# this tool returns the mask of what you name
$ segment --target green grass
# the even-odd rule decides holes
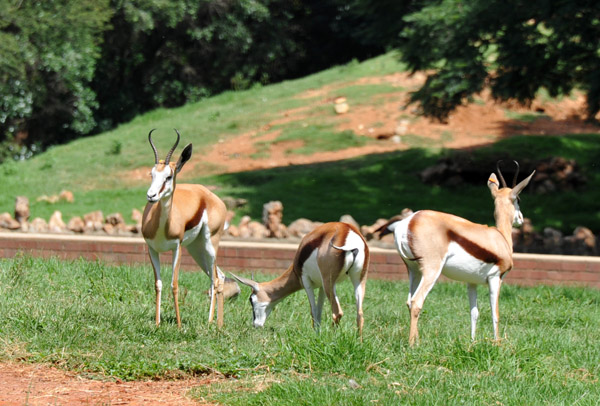
[[[551,119],[549,116],[543,113],[534,112],[530,113],[519,113],[513,112],[507,109],[505,112],[506,117],[513,120],[522,122],[527,123],[532,123],[538,120],[547,120]]]
[[[278,305],[262,330],[251,327],[251,311],[245,290],[239,299],[226,303],[225,326],[222,330],[207,325],[208,299],[204,293],[209,283],[204,273],[183,273],[180,277],[183,328],[177,329],[168,287],[163,294],[163,319],[160,327],[155,327],[153,317],[154,297],[152,272],[149,267],[107,266],[100,263],[21,257],[0,261],[0,359],[50,363],[91,376],[99,375],[123,379],[160,378],[220,372],[230,379],[193,389],[192,396],[227,405],[416,404],[594,405],[600,397],[600,328],[600,297],[597,290],[571,287],[543,287],[526,288],[504,285],[501,294],[501,334],[505,337],[500,345],[493,344],[486,289],[480,287],[480,317],[477,340],[470,341],[468,302],[464,285],[453,283],[438,283],[429,296],[420,320],[421,345],[408,347],[408,316],[404,302],[407,290],[406,283],[369,280],[364,306],[365,322],[363,342],[356,337],[354,304],[350,283],[342,283],[337,290],[345,315],[337,330],[329,326],[330,312],[326,305],[321,334],[312,331],[307,297],[300,291]],[[163,280],[168,281],[171,274],[165,269]]]
[[[344,148],[357,147],[365,145],[372,140],[364,136],[359,136],[349,130],[339,132],[334,130],[333,125],[300,125],[296,127],[288,128],[276,139],[276,142],[293,141],[298,140],[303,141],[303,146],[299,148],[291,149],[285,152],[290,153],[309,155],[321,151],[335,151]]]

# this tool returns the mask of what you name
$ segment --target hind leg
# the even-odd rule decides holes
[[[198,238],[192,242],[187,246],[187,250],[195,261],[200,267],[209,277],[211,281],[210,286],[210,305],[208,322],[211,323],[214,317],[216,300],[219,287],[218,272],[216,265],[216,251],[212,243],[211,239],[206,236],[202,231]],[[221,312],[221,326],[222,324],[222,310]],[[216,323],[219,325],[219,318]],[[222,292],[222,285],[221,287],[221,294]]]
[[[410,313],[410,320],[409,343],[412,347],[418,339],[418,321],[422,307],[427,296],[433,287],[438,278],[441,273],[443,261],[437,260],[421,260],[420,266],[422,277],[414,293],[413,293],[409,303]]]
[[[354,288],[354,292],[356,304],[357,316],[357,327],[358,333],[362,338],[362,331],[364,322],[363,313],[363,301],[365,296],[366,284],[366,275],[361,281],[360,277],[360,273],[351,273],[350,275]]]

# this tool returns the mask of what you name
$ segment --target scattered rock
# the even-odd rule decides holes
[[[542,194],[553,193],[559,191],[565,191],[578,190],[586,186],[587,179],[581,172],[577,163],[574,159],[567,159],[560,157],[552,157],[541,160],[521,160],[520,165],[520,173],[529,174],[534,170],[536,171],[529,188],[533,193]],[[418,174],[423,183],[436,185],[451,186],[457,186],[465,183],[472,184],[481,184],[491,172],[496,172],[496,162],[475,162],[467,154],[456,154],[452,156],[440,159],[435,165],[426,168]],[[512,186],[513,175],[516,167],[509,165],[510,160],[506,159],[502,169],[508,186]]]
[[[400,120],[395,130],[395,134],[398,136],[401,136],[406,134],[408,130],[408,127],[410,123],[410,121],[406,119],[401,119],[403,120]]]
[[[112,213],[114,214],[110,214],[106,217],[105,222],[106,224],[110,224],[114,226],[117,226],[125,223],[124,219],[121,213]]]
[[[337,97],[334,101],[334,109],[337,114],[344,114],[348,112],[349,110],[349,106],[345,97]]]
[[[314,222],[308,219],[304,218],[300,218],[292,222],[288,227],[288,231],[291,236],[302,238],[313,230],[317,227],[323,223],[318,222]]]
[[[44,201],[51,204],[57,203],[59,199],[58,196],[58,195],[49,196],[45,195],[41,195],[36,200],[37,202],[41,202]]]
[[[6,212],[1,214],[0,215],[0,228],[2,228],[10,230],[17,230],[21,228],[21,225],[17,220],[13,219],[10,213]]]
[[[74,196],[72,192],[67,190],[63,190],[57,195],[50,195],[52,196],[43,195],[39,196],[35,201],[40,202],[44,201],[51,204],[54,204],[60,201],[65,201],[69,203],[73,203],[74,201]]]
[[[29,226],[28,231],[34,233],[46,233],[49,231],[49,227],[47,221],[39,217],[35,217],[29,224]]]
[[[85,224],[85,232],[95,232],[102,231],[104,222],[103,212],[99,210],[86,214],[82,217]]]
[[[29,198],[23,196],[17,196],[15,203],[15,220],[21,224],[25,224],[28,220],[30,216]]]
[[[51,232],[59,233],[63,233],[66,229],[66,225],[63,220],[62,218],[62,214],[61,212],[57,210],[52,215],[49,220],[48,224],[50,233]]]
[[[264,204],[263,207],[263,214],[262,216],[263,224],[266,228],[268,232],[268,237],[275,238],[285,238],[289,236],[286,226],[282,223],[283,213],[283,204],[279,201],[271,201]]]
[[[62,190],[64,191],[61,191],[58,197],[59,197],[59,200],[65,201],[69,203],[73,203],[74,201],[74,194],[70,191],[66,190]]]
[[[266,238],[270,237],[270,231],[262,224],[256,221],[252,221],[248,224],[248,228],[250,232],[250,237],[253,238],[259,239]]]
[[[238,227],[232,224],[226,229],[226,233],[231,236],[234,237],[240,237],[240,232]]]
[[[222,200],[225,204],[228,210],[232,210],[238,208],[244,207],[248,203],[247,199],[241,198],[236,198],[227,196],[222,198]]]
[[[143,213],[139,210],[134,208],[132,211],[131,217],[133,221],[137,224],[141,224],[143,219]]]
[[[72,218],[71,218],[67,224],[67,229],[73,232],[78,233],[84,233],[85,231],[85,223],[84,221],[81,217],[77,216]]]
[[[260,239],[269,237],[269,232],[266,227],[262,224],[256,221],[252,221],[249,216],[243,216],[237,228],[237,233],[240,238],[255,238]],[[234,225],[229,228],[235,229]]]
[[[360,226],[353,217],[349,214],[346,214],[341,216],[339,221],[342,222],[352,225],[358,229],[359,230],[360,230]]]

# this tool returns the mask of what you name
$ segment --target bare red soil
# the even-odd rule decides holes
[[[147,381],[125,382],[118,380],[101,380],[85,378],[75,373],[65,371],[52,367],[41,365],[8,362],[0,364],[0,406],[20,406],[27,405],[31,406],[62,405],[102,405],[159,406],[165,405],[174,406],[195,406],[208,404],[198,402],[186,397],[186,393],[195,386],[206,385],[217,379],[216,377],[191,378],[173,381]]]

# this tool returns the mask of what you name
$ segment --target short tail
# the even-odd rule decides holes
[[[333,242],[329,242],[332,247],[341,251],[347,252],[351,252],[353,256],[353,259],[351,264],[349,265],[348,270],[349,270],[353,267],[359,252],[359,248],[353,245],[345,245],[340,247],[333,244]]]

